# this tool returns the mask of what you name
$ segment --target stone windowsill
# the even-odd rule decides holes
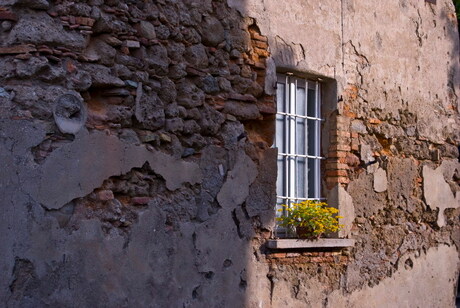
[[[267,247],[271,249],[294,249],[311,248],[342,248],[353,247],[355,243],[355,240],[351,239],[327,238],[321,238],[316,240],[300,239],[275,239],[267,241]]]

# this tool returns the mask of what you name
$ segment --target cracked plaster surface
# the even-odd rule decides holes
[[[445,180],[443,173],[446,165],[443,165],[435,169],[433,169],[428,166],[423,166],[423,179],[424,197],[429,207],[434,210],[439,208],[437,223],[440,228],[446,225],[444,213],[445,209],[452,208],[456,208],[460,207],[460,193],[457,191],[454,195],[449,185]]]

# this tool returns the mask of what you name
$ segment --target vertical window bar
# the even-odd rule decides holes
[[[294,139],[293,152],[291,153],[297,154],[297,118],[297,91],[299,84],[298,79],[294,77],[294,90],[293,109],[291,113],[294,114],[293,121],[293,141]],[[294,197],[299,197],[297,189],[298,189],[298,172],[297,168],[298,162],[298,157],[294,157],[293,161],[294,185],[294,190],[295,194]],[[294,201],[296,204],[298,201],[296,198]]]
[[[316,160],[315,173],[315,196],[316,198],[320,198],[320,190],[321,186],[320,179],[320,160],[318,159],[314,159]],[[315,99],[316,109],[315,107],[316,114],[316,118],[320,119],[321,117],[321,111],[320,106],[321,108],[320,99],[320,85],[318,81],[316,81],[315,93],[316,101]],[[318,158],[319,157],[321,153],[320,148],[321,145],[320,140],[320,127],[321,123],[318,119],[316,126],[315,124],[315,131],[316,145],[315,154]]]
[[[308,165],[309,159],[306,158],[305,161],[305,167],[304,165],[305,171],[304,170],[305,178],[305,195],[307,198],[310,197],[310,193],[308,190],[309,184],[308,169]],[[305,115],[308,115],[308,103],[309,103],[308,99],[309,81],[305,79]],[[308,120],[305,120],[305,135],[306,139],[307,139],[308,135]],[[308,148],[308,140],[306,140],[305,141],[305,153],[309,155]]]
[[[289,195],[289,158],[286,156],[283,157],[284,163],[284,171],[283,169],[285,180],[285,185],[283,193],[283,195],[288,197]],[[289,82],[288,76],[285,76],[284,81],[285,92],[284,95],[284,101],[285,111],[289,113],[289,97],[290,93]],[[289,148],[289,126],[288,117],[286,116],[282,116],[284,117],[285,129],[284,134],[285,132],[284,141],[284,151],[287,152]],[[288,199],[284,199],[283,203],[287,205],[288,203]]]
[[[303,173],[305,178],[304,181],[304,197],[308,197],[308,160],[306,157],[304,160],[304,171]],[[305,138],[304,147],[304,153],[308,155],[308,142],[307,138],[308,134],[308,121],[306,118],[304,121],[304,134]],[[304,105],[304,115],[308,115],[308,82],[309,81],[305,80],[305,84]]]
[[[289,197],[296,197],[295,175],[296,177],[295,170],[295,160],[291,157],[289,160]],[[294,77],[289,77],[289,87],[290,91],[289,104],[289,114],[295,114],[296,108],[295,110],[296,86],[296,81]],[[295,153],[295,116],[289,116],[289,153]]]

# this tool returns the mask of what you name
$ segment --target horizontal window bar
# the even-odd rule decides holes
[[[276,196],[277,199],[281,199],[294,200],[303,200],[301,201],[308,200],[326,200],[326,198],[308,198],[294,197],[280,196]]]
[[[309,116],[305,116],[296,114],[280,112],[277,112],[277,115],[289,116],[294,117],[305,119],[321,121],[325,121],[325,119],[321,118],[313,117]]]
[[[325,157],[317,156],[308,155],[296,154],[280,153],[277,154],[281,156],[294,157],[308,158],[317,159],[326,159]]]

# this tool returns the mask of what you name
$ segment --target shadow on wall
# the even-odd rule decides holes
[[[8,108],[0,114],[0,159],[6,164],[0,182],[2,194],[0,224],[0,266],[5,274],[0,279],[0,302],[9,307],[230,307],[243,307],[246,302],[268,307],[269,284],[261,258],[260,245],[273,227],[276,172],[276,151],[269,148],[273,131],[274,97],[265,91],[266,40],[247,20],[226,5],[226,1],[188,1],[145,1],[108,1],[99,6],[82,1],[56,2],[41,1],[25,10],[21,1],[11,1],[0,10],[8,22],[3,22],[0,34],[0,74],[0,99]],[[261,281],[249,281],[255,274]]]
[[[460,69],[459,65],[460,51],[460,30],[459,26],[455,27],[445,27],[445,32],[452,43],[452,49],[450,53],[450,60],[448,63],[449,68],[447,78],[448,82],[447,87],[449,88],[448,99],[450,101],[450,105],[453,111],[459,112],[460,108],[459,88],[460,80]],[[457,17],[460,12],[453,10],[449,10],[445,7],[441,12],[441,16],[442,24],[447,24],[458,23],[458,17]],[[457,140],[451,140],[451,142],[460,147],[460,138],[457,133]],[[454,0],[455,8],[459,7],[458,1]]]

